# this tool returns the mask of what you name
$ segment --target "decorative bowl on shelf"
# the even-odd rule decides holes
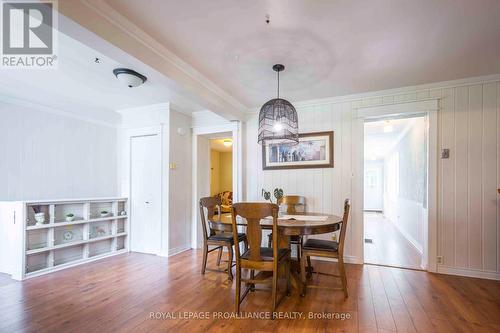
[[[65,218],[67,222],[70,222],[74,220],[75,218],[74,214],[67,214]]]
[[[41,213],[36,213],[35,212],[34,217],[36,221],[36,225],[40,225],[44,223],[45,221],[45,213],[43,212],[39,212]]]
[[[107,217],[109,214],[109,212],[107,211],[101,211],[100,214],[101,217]]]
[[[74,237],[74,233],[70,230],[66,230],[66,232],[65,230],[62,236],[63,241],[66,242],[72,241]]]
[[[124,210],[120,212],[121,217],[122,216],[126,216],[126,214],[127,214],[125,210]]]

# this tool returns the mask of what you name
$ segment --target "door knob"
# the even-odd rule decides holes
[[[150,204],[150,202],[149,201],[145,201],[146,204]]]

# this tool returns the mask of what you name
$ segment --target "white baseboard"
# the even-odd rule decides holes
[[[168,254],[167,256],[169,257],[180,253],[191,249],[191,248],[190,244],[186,244],[184,245],[170,249],[169,248]]]
[[[469,277],[486,279],[495,280],[500,280],[500,273],[492,271],[484,271],[475,269],[463,268],[458,268],[443,266],[437,266],[437,273],[455,275]]]

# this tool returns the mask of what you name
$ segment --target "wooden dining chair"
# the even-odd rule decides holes
[[[302,196],[292,195],[288,195],[282,197],[277,200],[279,207],[285,206],[285,210],[286,214],[290,214],[291,215],[299,213],[306,213],[306,198]],[[300,261],[301,255],[302,236],[290,236],[290,243],[296,246],[297,250],[297,260]],[[268,247],[272,247],[272,232],[268,236]]]
[[[224,272],[220,270],[206,269],[208,253],[218,249],[217,266],[220,266],[223,247],[227,247],[228,252],[227,269],[228,279],[233,280],[232,270],[233,264],[233,245],[238,245],[234,248],[238,248],[240,242],[244,242],[245,249],[248,247],[246,234],[242,233],[238,233],[236,227],[237,237],[236,242],[233,237],[232,228],[229,226],[219,222],[214,217],[215,208],[218,207],[218,220],[220,220],[221,205],[221,201],[220,197],[206,197],[200,199],[199,205],[200,213],[200,219],[202,224],[203,234],[203,259],[201,273],[204,274],[206,270],[221,272]],[[205,218],[205,208],[207,211],[207,218]],[[216,246],[210,250],[209,246]]]
[[[274,312],[276,308],[281,301],[285,293],[278,299],[278,281],[280,269],[284,268],[287,287],[286,294],[290,294],[290,249],[279,249],[278,242],[278,237],[274,237],[272,248],[261,246],[262,238],[262,229],[260,221],[268,216],[272,216],[273,223],[272,230],[275,235],[279,236],[278,231],[277,220],[279,207],[275,204],[267,203],[237,203],[232,205],[232,216],[233,236],[235,241],[239,238],[236,230],[238,216],[247,220],[247,233],[249,249],[240,255],[239,247],[235,247],[236,255],[236,289],[235,312],[239,314],[241,301],[247,296],[248,292],[255,290],[255,284],[267,283],[271,282],[272,298],[272,311]],[[242,268],[250,270],[250,277],[246,279],[241,278],[241,272]],[[246,290],[241,295],[241,283],[246,282]],[[268,281],[270,276],[269,272],[272,272],[272,280]],[[260,272],[255,276],[256,270]]]
[[[347,279],[344,264],[344,247],[350,208],[350,200],[346,199],[344,203],[344,209],[343,218],[341,224],[339,242],[319,239],[308,239],[302,246],[301,270],[302,290],[302,296],[304,296],[308,287],[313,288],[320,288],[333,289],[321,286],[307,285],[306,276],[306,260],[307,258],[308,271],[312,273],[312,268],[310,262],[310,257],[313,256],[330,258],[334,258],[338,260],[339,275],[327,274],[328,273],[315,272],[321,274],[334,276],[340,278],[342,283],[342,289],[346,299],[348,295]]]

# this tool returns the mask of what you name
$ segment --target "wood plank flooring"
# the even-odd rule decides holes
[[[389,220],[385,219],[381,213],[369,212],[364,213],[365,238],[373,239],[373,243],[364,243],[365,258],[365,262],[374,264],[417,269],[421,269],[421,255],[417,250],[401,233]]]
[[[469,332],[500,332],[500,282],[435,274],[417,271],[367,265],[347,265],[347,271],[350,297],[345,301],[341,292],[311,288],[303,299],[296,291],[277,308],[284,315],[292,316],[294,312],[301,312],[303,317],[270,320],[262,319],[223,319],[215,316],[231,315],[234,302],[234,283],[229,283],[225,274],[209,272],[204,276],[200,275],[201,252],[193,250],[168,258],[135,253],[121,255],[21,282],[5,281],[0,285],[0,332],[237,332]],[[269,311],[271,292],[257,291],[248,296],[242,305],[242,311],[255,316]],[[314,262],[315,270],[335,272],[336,268],[334,263]],[[349,319],[306,319],[310,313],[318,316],[332,314],[349,316]],[[328,276],[314,275],[313,282],[334,285],[339,283]],[[188,317],[189,312],[206,315],[209,319],[183,319],[178,316]],[[210,256],[209,265],[214,268],[216,254]],[[152,313],[163,318],[151,319]]]

